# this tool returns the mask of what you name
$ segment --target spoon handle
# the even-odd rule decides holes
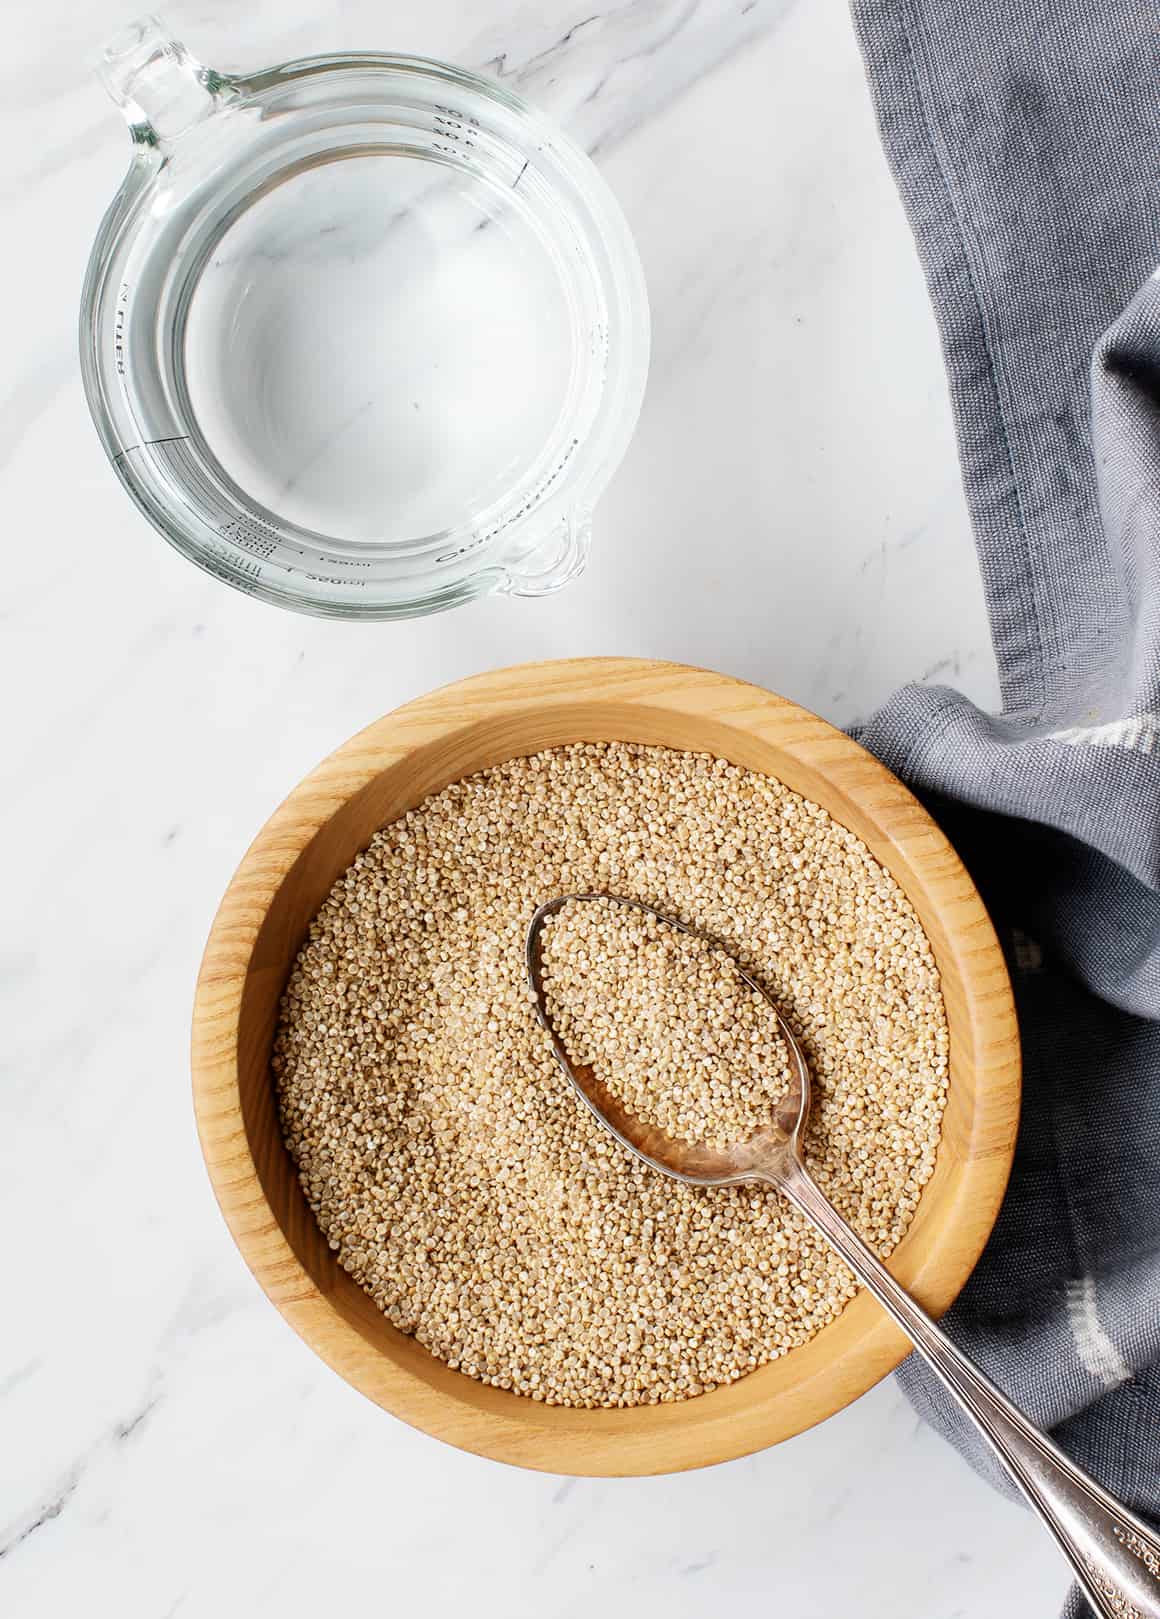
[[[839,1215],[799,1161],[789,1157],[777,1171],[766,1176],[812,1222],[895,1321],[978,1428],[1065,1553],[1091,1605],[1103,1619],[1160,1619],[1160,1536],[1124,1508],[1042,1434],[939,1329]]]

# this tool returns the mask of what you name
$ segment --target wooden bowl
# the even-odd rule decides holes
[[[450,781],[516,756],[575,741],[621,740],[708,752],[776,777],[821,805],[860,836],[906,892],[923,922],[940,969],[950,1029],[950,1084],[937,1161],[908,1233],[890,1261],[891,1271],[936,1315],[949,1306],[972,1269],[997,1215],[1011,1163],[1018,1115],[1020,1063],[1016,1024],[1005,964],[979,895],[950,845],[913,796],[863,748],[818,718],[758,687],[685,666],[623,659],[591,659],[528,665],[472,678],[408,703],[347,742],[299,785],[258,834],[224,896],[208,941],[198,985],[193,1026],[194,1096],[200,1139],[217,1199],[242,1254],[274,1305],[324,1360],[370,1399],[422,1430],[482,1456],[565,1474],[628,1475],[677,1471],[741,1456],[795,1434],[844,1407],[897,1365],[909,1346],[865,1291],[810,1342],[733,1384],[684,1402],[627,1410],[559,1409],[481,1384],[449,1368],[394,1328],[336,1262],[315,1224],[280,1136],[268,1061],[279,998],[309,922],[333,883],[378,829]]]

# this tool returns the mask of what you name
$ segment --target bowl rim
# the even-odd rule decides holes
[[[908,789],[853,739],[798,705],[746,681],[677,663],[632,658],[598,657],[527,663],[466,678],[407,702],[358,732],[305,776],[260,829],[227,886],[208,936],[195,994],[192,1035],[193,1102],[199,1137],[214,1195],[244,1260],[271,1302],[324,1361],[377,1404],[422,1431],[485,1457],[554,1473],[625,1477],[684,1470],[750,1454],[813,1426],[868,1390],[904,1358],[911,1345],[862,1290],[845,1310],[867,1310],[860,1336],[836,1363],[814,1350],[830,1327],[779,1361],[709,1395],[665,1405],[606,1411],[552,1407],[480,1384],[441,1365],[438,1384],[374,1348],[307,1272],[266,1196],[243,1118],[237,1051],[243,996],[255,944],[267,912],[287,875],[321,828],[373,779],[432,741],[544,705],[546,692],[557,709],[603,701],[688,715],[690,702],[751,738],[768,742],[842,793],[841,776],[856,777],[858,804],[906,860],[955,897],[948,931],[971,1020],[975,1093],[970,1156],[955,1160],[954,1217],[916,1264],[904,1238],[888,1266],[934,1316],[949,1307],[974,1267],[1000,1210],[1013,1159],[1019,1112],[1021,1069],[1017,1022],[1004,956],[982,901],[951,844]],[[762,1400],[746,1400],[746,1384],[795,1357],[803,1373],[792,1386]]]

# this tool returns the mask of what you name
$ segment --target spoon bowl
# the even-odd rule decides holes
[[[602,1125],[625,1147],[653,1169],[685,1183],[704,1187],[727,1186],[768,1179],[783,1154],[798,1158],[811,1101],[810,1071],[801,1047],[778,1005],[757,980],[732,961],[742,981],[770,1007],[792,1058],[789,1088],[773,1109],[769,1124],[745,1138],[720,1149],[697,1142],[684,1142],[633,1115],[588,1064],[573,1062],[551,1019],[543,986],[541,947],[544,924],[569,904],[606,900],[650,916],[665,925],[728,954],[716,940],[638,900],[605,893],[583,893],[556,897],[539,906],[530,921],[526,943],[527,974],[540,1022],[549,1036],[558,1062],[578,1094]]]

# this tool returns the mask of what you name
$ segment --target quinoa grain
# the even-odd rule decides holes
[[[701,1190],[665,1180],[619,1148],[574,1096],[535,1017],[523,977],[523,938],[534,907],[555,894],[605,890],[638,899],[715,937],[772,993],[805,1048],[815,1086],[806,1160],[837,1208],[883,1257],[903,1236],[934,1163],[947,1077],[948,1036],[934,960],[912,907],[862,843],[821,809],[772,779],[707,756],[618,743],[578,744],[511,761],[449,786],[381,831],[337,882],[315,918],[284,993],[273,1059],[283,1131],[307,1198],[337,1259],[393,1322],[450,1365],[484,1382],[550,1403],[594,1407],[676,1401],[732,1381],[815,1335],[854,1293],[853,1277],[792,1208],[763,1188]],[[721,1120],[760,1104],[744,1089],[718,1094]],[[713,1128],[713,1116],[672,1094],[659,1104]]]

